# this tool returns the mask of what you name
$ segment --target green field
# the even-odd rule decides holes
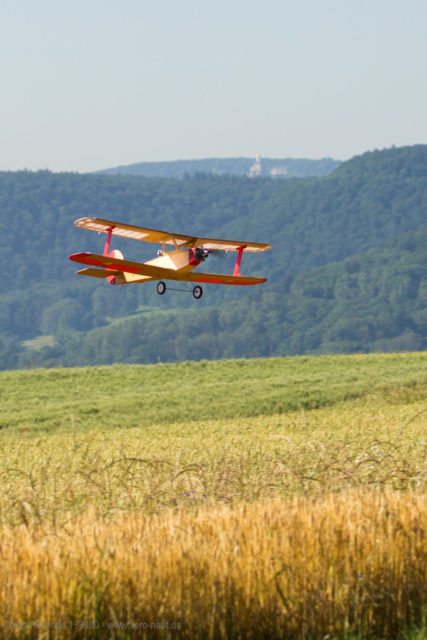
[[[30,627],[27,620],[64,622],[66,630],[50,637],[93,637],[93,628],[73,628],[72,620],[91,620],[100,637],[144,637],[128,626],[111,627],[112,621],[181,620],[180,634],[158,629],[146,637],[257,638],[260,627],[265,638],[317,638],[405,637],[423,638],[426,631],[427,570],[426,499],[427,353],[334,356],[1,372],[0,377],[0,525],[1,529],[0,598],[1,619],[14,621],[12,626],[1,628],[2,637],[42,637],[46,627]],[[201,597],[187,597],[197,589]]]
[[[412,397],[423,396],[427,377],[427,353],[422,353],[400,354],[304,357],[219,361],[186,362],[178,364],[122,365],[101,367],[0,372],[0,425],[5,435],[20,433],[34,434],[69,429],[85,430],[150,426],[154,423],[190,423],[208,420],[269,416],[293,410],[309,410],[354,399],[371,398],[379,394],[393,404],[394,399],[410,392]]]

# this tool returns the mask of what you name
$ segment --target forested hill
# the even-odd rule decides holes
[[[192,160],[180,160],[168,162],[147,162],[135,163],[102,170],[95,173],[110,175],[134,175],[148,177],[181,178],[194,176],[198,174],[231,175],[240,176],[253,176],[281,178],[324,176],[329,174],[340,165],[340,161],[329,158],[323,158],[318,160],[289,158],[285,159],[257,158],[243,158],[215,158]]]
[[[409,179],[419,177],[426,177],[427,173],[427,162],[426,145],[417,145],[410,147],[393,148],[388,150],[377,150],[357,156],[342,164],[335,173],[335,176],[341,176],[354,177],[358,176],[362,179],[366,174],[373,175],[387,179],[387,176],[394,176],[397,178],[405,178]]]
[[[422,349],[426,347],[426,279],[427,145],[371,152],[346,162],[327,177],[289,180],[203,175],[179,180],[115,176],[17,172],[0,173],[0,252],[2,269],[0,319],[0,367],[66,364],[124,361],[139,362],[209,357],[265,355],[317,352]],[[75,251],[102,250],[104,237],[74,228],[73,220],[88,215],[178,232],[272,242],[274,249],[265,254],[244,256],[242,273],[265,275],[270,282],[255,288],[206,286],[204,297],[198,303],[186,294],[170,292],[160,299],[153,283],[119,288],[74,275],[75,267],[66,257]],[[115,244],[129,259],[146,259],[154,255],[157,246],[123,240]],[[205,267],[213,272],[232,269],[232,255],[222,263],[209,258]],[[125,323],[119,332],[117,322]]]

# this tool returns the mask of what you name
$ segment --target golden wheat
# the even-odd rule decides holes
[[[213,507],[196,513],[167,511],[159,515],[123,514],[110,521],[100,520],[93,511],[58,528],[51,525],[5,528],[1,532],[1,567],[0,608],[5,638],[23,635],[34,638],[58,628],[64,638],[93,636],[95,626],[100,637],[123,637],[151,622],[164,626],[153,635],[166,638],[165,626],[179,623],[182,638],[302,638],[358,632],[388,637],[411,624],[420,622],[427,597],[427,496],[387,490],[383,492],[358,489],[344,494],[328,496],[314,501],[304,497],[286,501],[280,497],[250,505]]]

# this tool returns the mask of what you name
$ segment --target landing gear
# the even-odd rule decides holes
[[[169,287],[169,290],[187,292],[191,292],[195,299],[200,299],[203,294],[203,290],[201,286],[197,285],[193,289],[187,288],[180,289],[178,288]],[[157,294],[161,295],[165,294],[166,290],[166,283],[160,280],[157,284]]]
[[[166,285],[163,281],[159,281],[157,285],[157,292],[159,295],[163,295],[165,293],[166,289]]]

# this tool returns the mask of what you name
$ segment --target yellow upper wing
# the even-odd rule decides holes
[[[201,246],[209,250],[217,250],[232,251],[244,247],[246,252],[259,252],[272,248],[271,244],[216,239],[172,233],[120,223],[92,217],[85,217],[77,220],[73,223],[78,227],[98,232],[106,233],[112,228],[112,235],[117,236],[144,241],[169,245],[185,248]]]

